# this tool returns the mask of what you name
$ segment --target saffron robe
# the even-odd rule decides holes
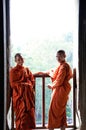
[[[67,126],[66,119],[66,106],[68,98],[69,92],[70,94],[71,86],[69,82],[67,82],[71,79],[69,78],[72,78],[72,72],[70,66],[65,62],[64,62],[60,64],[58,68],[56,68],[56,70],[52,73],[54,74],[50,73],[50,74],[52,81],[52,86],[51,84],[52,89],[51,100],[49,109],[48,124],[48,128],[59,128],[63,126]]]
[[[10,81],[10,85],[12,89],[12,95],[13,107],[16,118],[15,123],[16,121],[16,130],[30,130],[31,128],[35,128],[35,100],[33,87],[34,85],[34,78],[30,70],[29,69],[19,65],[17,65],[17,66],[11,69],[10,72],[10,78],[9,76]]]

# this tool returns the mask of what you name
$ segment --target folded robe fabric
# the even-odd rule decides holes
[[[48,128],[60,128],[62,126],[67,126],[66,119],[66,106],[68,98],[69,93],[71,89],[71,85],[69,83],[70,78],[72,78],[72,72],[70,66],[65,62],[64,62],[60,64],[58,68],[56,68],[56,69],[50,76],[52,75],[51,80],[52,78],[52,89],[51,100],[49,110],[48,126]]]
[[[10,81],[10,85],[12,89],[12,95],[13,107],[16,118],[15,123],[16,121],[16,130],[30,130],[31,128],[35,128],[35,104],[34,89],[33,90],[34,82],[34,78],[30,70],[29,69],[19,65],[17,65],[17,66],[13,68],[10,70],[10,74],[8,75],[10,75],[9,79]]]

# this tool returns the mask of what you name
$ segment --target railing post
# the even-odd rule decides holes
[[[45,77],[43,75],[42,80],[42,125],[44,129],[45,126]]]
[[[73,102],[74,110],[73,114],[74,120],[74,127],[76,130],[76,95],[77,97],[76,92],[77,87],[76,80],[76,69],[73,69]]]

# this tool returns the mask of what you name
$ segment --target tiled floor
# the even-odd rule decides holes
[[[66,130],[76,130],[72,128],[71,128],[66,128]],[[36,130],[50,130],[48,129],[33,129]],[[61,130],[59,129],[53,129],[56,130]],[[79,130],[79,129],[75,129],[77,130]]]

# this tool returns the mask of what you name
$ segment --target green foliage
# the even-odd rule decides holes
[[[23,46],[20,44],[11,43],[10,50],[10,66],[14,66],[15,64],[14,59],[14,55],[17,53],[21,53],[23,55],[25,63],[23,64],[28,67],[29,67],[32,72],[44,71],[48,70],[57,66],[56,55],[57,50],[62,49],[64,49],[66,53],[67,57],[67,62],[69,62],[70,66],[73,67],[73,40],[72,33],[68,32],[70,33],[66,34],[60,38],[57,42],[57,40],[52,40],[52,41],[48,39],[44,40],[33,40],[23,44]],[[42,84],[41,84],[42,82],[40,78],[39,77],[36,81],[36,114],[36,123],[41,124],[42,122]],[[45,119],[47,124],[48,117],[48,113],[50,101],[51,95],[51,89],[50,91],[47,87],[48,83],[50,83],[51,82],[49,78],[47,80],[46,78],[45,93]],[[72,118],[72,95],[73,97],[72,92],[70,98],[70,99],[67,106],[67,116],[68,118]]]

